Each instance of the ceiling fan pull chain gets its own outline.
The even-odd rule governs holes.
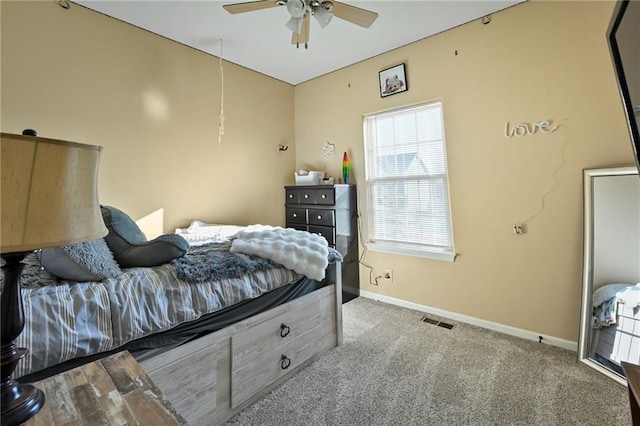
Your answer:
[[[220,99],[219,124],[218,125],[218,143],[220,147],[222,140],[222,135],[224,135],[224,119],[225,121],[224,112],[224,74],[222,58],[223,48],[223,41],[224,40],[220,39],[220,52],[219,61],[220,83],[220,92],[221,90]]]

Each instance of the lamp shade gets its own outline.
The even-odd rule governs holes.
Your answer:
[[[60,246],[101,238],[108,233],[102,218],[98,200],[97,185],[98,164],[102,147],[37,137],[1,133],[0,180],[0,253],[24,252],[36,249]]]

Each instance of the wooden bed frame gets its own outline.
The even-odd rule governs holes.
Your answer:
[[[192,426],[221,424],[253,403],[325,353],[342,343],[342,263],[337,261],[335,277],[329,277],[333,283],[311,293],[180,346],[159,354],[139,358],[138,362],[179,412]]]

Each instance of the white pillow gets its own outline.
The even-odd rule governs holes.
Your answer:
[[[613,284],[608,284],[600,287],[594,291],[592,298],[593,306],[596,307],[616,296],[619,300],[622,300],[632,308],[638,306],[640,303],[640,283],[633,285],[626,283],[615,283]]]

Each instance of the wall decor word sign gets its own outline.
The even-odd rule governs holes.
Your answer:
[[[539,131],[546,134],[551,133],[558,129],[558,125],[551,127],[551,123],[548,119],[529,124],[527,123],[519,123],[512,127],[510,127],[510,123],[508,120],[505,124],[505,135],[508,139],[514,136],[520,137],[528,135],[532,135]]]

